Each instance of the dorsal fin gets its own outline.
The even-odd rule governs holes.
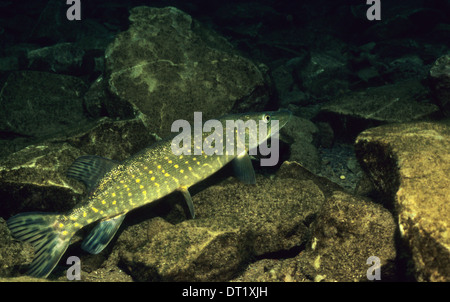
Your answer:
[[[108,172],[112,169],[119,165],[119,162],[98,156],[81,156],[75,160],[69,168],[67,172],[67,176],[78,180],[82,182],[86,185],[88,191],[91,192],[95,187],[100,179]]]

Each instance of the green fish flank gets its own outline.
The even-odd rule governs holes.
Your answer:
[[[83,156],[76,160],[68,170],[68,176],[84,182],[90,192],[88,200],[67,213],[59,214],[32,212],[19,214],[10,218],[7,223],[14,237],[20,240],[31,242],[35,249],[35,256],[27,274],[37,277],[47,277],[51,272],[65,252],[73,235],[82,228],[94,222],[99,222],[82,243],[82,249],[94,254],[101,252],[114,236],[127,213],[132,210],[157,200],[176,191],[182,192],[192,216],[195,217],[194,209],[189,192],[190,187],[212,175],[232,161],[238,177],[246,183],[255,183],[254,173],[248,153],[249,149],[256,147],[249,144],[251,135],[259,135],[259,126],[257,134],[246,132],[245,153],[227,152],[225,146],[228,140],[239,141],[237,130],[232,137],[224,137],[222,155],[215,154],[209,155],[200,150],[194,154],[195,148],[194,139],[191,139],[191,155],[175,155],[171,148],[173,136],[158,142],[120,163],[97,156]],[[259,121],[278,120],[280,130],[287,122],[292,114],[288,110],[228,115],[218,120],[225,126],[225,120]],[[267,123],[267,132],[266,139],[273,135],[270,127],[271,123]],[[211,134],[203,133],[202,141]]]

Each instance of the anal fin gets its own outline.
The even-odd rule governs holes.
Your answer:
[[[81,245],[82,249],[92,254],[97,254],[101,252],[108,244],[112,239],[116,233],[124,219],[126,215],[122,214],[114,217],[110,219],[102,221],[95,226],[95,227],[83,241]]]

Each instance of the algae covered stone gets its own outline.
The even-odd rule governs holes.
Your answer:
[[[369,267],[366,260],[372,256],[376,256],[380,261],[380,277],[382,281],[395,280],[397,274],[395,263],[397,256],[395,238],[396,225],[392,214],[380,205],[360,196],[351,195],[334,185],[324,185],[328,180],[310,177],[314,181],[321,181],[323,185],[322,189],[327,199],[320,203],[320,208],[311,219],[307,240],[297,252],[285,253],[278,253],[289,257],[274,258],[270,257],[261,259],[249,264],[245,270],[234,281],[252,282],[257,281],[335,281],[345,282],[354,281],[368,281],[367,274]],[[302,178],[301,166],[295,163],[290,163],[283,167],[284,172]]]
[[[9,74],[5,81],[0,88],[0,129],[12,137],[19,136],[38,138],[49,137],[53,135],[64,133],[79,124],[86,123],[88,119],[84,116],[83,109],[83,101],[82,96],[87,89],[85,83],[80,79],[72,76],[33,71],[16,71]]]
[[[205,119],[215,118],[233,110],[250,111],[258,111],[268,102],[269,92],[266,82],[265,71],[249,60],[239,55],[224,38],[204,27],[190,16],[174,7],[158,8],[140,6],[130,10],[130,27],[127,31],[119,33],[114,42],[110,44],[106,50],[106,78],[109,90],[115,98],[111,99],[105,106],[110,115],[139,115],[151,131],[163,137],[169,135],[172,122],[182,118],[192,122],[194,111],[202,112]]]

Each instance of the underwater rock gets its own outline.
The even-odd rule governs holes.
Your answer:
[[[329,124],[330,123],[322,122],[317,122],[319,123],[315,123],[315,124],[318,129],[317,138],[318,136],[318,141],[317,143],[319,147],[327,148],[331,148],[333,146],[334,142],[334,132],[332,128]]]
[[[367,276],[368,265],[366,260],[371,256],[379,257],[381,266],[380,273],[381,280],[388,281],[395,277],[394,262],[396,255],[394,239],[395,223],[391,214],[381,206],[370,201],[336,190],[331,197],[327,198],[311,226],[312,232],[305,249],[296,256],[284,259],[263,259],[250,264],[242,275],[232,281],[242,281],[240,282],[269,281],[332,281],[344,282],[355,281],[368,281]]]
[[[288,140],[290,144],[290,152],[289,161],[293,161],[299,163],[306,168],[313,172],[320,172],[320,160],[317,148],[316,147],[317,135],[319,131],[318,127],[310,121],[293,115],[290,120],[280,131],[280,135]]]
[[[290,103],[299,101],[300,92],[294,82],[293,73],[292,75],[292,70],[285,65],[281,65],[273,69],[271,73],[278,96],[281,104],[285,107]]]
[[[424,34],[430,32],[440,22],[445,20],[445,13],[436,9],[430,9],[425,7],[419,8],[414,7],[414,5],[405,7],[400,5],[395,7],[394,5],[383,8],[383,18],[379,22],[375,23],[364,32],[364,37],[372,41],[380,41],[412,36],[415,34]]]
[[[39,8],[41,13],[37,21],[34,25],[31,34],[29,33],[31,39],[35,41],[43,41],[49,43],[49,44],[58,42],[58,40],[63,40],[67,35],[69,31],[73,31],[73,28],[78,25],[73,22],[67,22],[67,18],[65,13],[67,9],[64,3],[59,1],[53,0],[48,0],[44,6]]]
[[[378,87],[372,87],[360,92],[354,92],[346,94],[326,104],[321,108],[321,112],[316,116],[314,120],[328,122],[332,127],[336,135],[352,138],[365,129],[385,123],[393,123],[414,121],[429,117],[438,112],[437,106],[428,102],[427,97],[427,91],[418,80],[407,80],[395,84],[391,84]]]
[[[71,76],[32,71],[19,71],[11,73],[3,84],[0,90],[0,128],[2,132],[14,136],[33,137],[38,138],[48,137],[59,133],[63,133],[71,128],[83,123],[87,122],[87,118],[83,115],[82,96],[87,88],[83,81],[77,78]]]
[[[354,192],[355,189],[358,183],[364,174],[362,170],[359,166],[355,157],[353,145],[351,144],[336,142],[331,148],[319,148],[319,154],[321,162],[320,169],[318,175],[323,176],[341,186],[350,192]]]
[[[0,281],[3,281],[2,277],[9,277],[18,271],[18,266],[25,264],[29,264],[31,262],[33,255],[33,249],[31,245],[27,243],[21,242],[13,239],[8,228],[4,219],[0,217]]]
[[[344,191],[343,187],[332,181],[326,178],[313,173],[309,170],[304,167],[300,164],[296,162],[285,161],[281,166],[276,175],[282,178],[293,178],[298,180],[311,181],[319,188],[326,198],[330,197],[334,191]]]
[[[157,218],[158,232],[152,231],[156,226],[146,224],[140,233],[147,234],[149,242],[145,245],[132,243],[136,240],[125,233],[126,241],[120,236],[118,240],[121,244],[121,261],[129,270],[135,280],[192,281],[227,281],[249,263],[251,257],[264,257],[264,255],[287,254],[300,249],[309,237],[308,227],[324,201],[324,194],[313,181],[290,178],[291,172],[287,171],[272,179],[257,175],[257,182],[255,186],[243,184],[234,179],[228,179],[218,184],[206,188],[193,196],[193,201],[196,208],[196,219],[184,221],[175,225],[163,223]]]
[[[91,118],[99,118],[105,116],[107,116],[107,112],[105,106],[107,102],[108,95],[107,88],[107,84],[103,76],[99,76],[91,85],[87,91],[84,96],[84,107]],[[125,114],[119,114],[122,116]]]
[[[61,212],[69,210],[75,205],[77,201],[74,195],[83,193],[82,185],[65,177],[66,170],[75,159],[82,155],[82,152],[66,143],[41,143],[43,144],[32,145],[12,154],[0,161],[0,194],[2,202],[0,204],[0,211],[3,217],[7,218],[13,214],[25,211],[38,210]]]
[[[269,253],[285,251],[298,247],[306,240],[308,233],[307,226],[314,215],[320,208],[325,198],[323,193],[313,181],[278,177],[271,179],[258,176],[256,185],[252,186],[246,185],[234,179],[231,181],[212,186],[196,194],[193,200],[198,209],[198,218],[206,217],[214,223],[230,225],[246,231],[248,237],[246,243],[254,255],[263,255]]]
[[[87,19],[77,25],[79,30],[76,41],[58,43],[43,47],[34,46],[30,49],[26,49],[23,60],[25,64],[24,69],[79,76],[92,77],[103,72],[104,66],[104,53],[107,46],[114,38],[113,33],[108,31],[99,21],[95,21],[91,19]]]
[[[160,8],[144,7],[136,7],[130,10],[130,28],[126,31],[118,34],[114,42],[109,45],[106,51],[106,79],[111,93],[114,97],[106,107],[110,116],[120,116],[123,107],[131,108],[131,114],[140,116],[148,128],[162,137],[169,134],[172,122],[179,119],[184,119],[193,122],[193,111],[202,111],[204,119],[215,118],[233,110],[242,111],[257,111],[262,109],[268,100],[269,92],[264,71],[247,59],[237,54],[226,40],[201,25],[185,13],[173,7]]]
[[[70,135],[63,137],[56,137],[48,141],[53,142],[58,142],[62,141],[67,142],[81,151],[86,154],[93,155],[97,155],[111,159],[121,161],[133,155],[139,151],[151,145],[156,142],[155,136],[151,134],[140,119],[120,120],[116,121],[105,117],[94,122],[72,129]]]
[[[381,272],[381,280],[387,281],[395,279],[394,262],[396,255],[394,235],[396,227],[392,214],[380,205],[360,197],[336,191],[325,203],[312,225],[312,233],[311,246],[302,257],[307,257],[312,263],[316,273],[314,277],[323,276],[325,280],[346,281],[367,281],[367,271],[370,265],[367,264],[367,259],[372,256],[380,258]]]
[[[125,16],[124,18],[125,9],[119,13],[122,20],[114,19],[110,16],[107,16],[107,21],[96,19],[85,19],[81,22],[74,22],[78,24],[78,29],[76,33],[77,37],[75,43],[76,46],[84,50],[88,58],[94,57],[104,59],[104,52],[108,45],[113,41],[115,36],[119,32],[120,26],[116,23],[123,21],[123,28],[127,24]],[[96,71],[103,71],[103,69],[100,70],[96,68]]]
[[[19,57],[17,56],[6,56],[4,57],[0,57],[0,72],[7,71],[17,70],[20,68]]]
[[[415,268],[416,278],[421,281],[450,281],[450,237],[449,233],[450,211],[449,197],[450,193],[449,185],[450,181],[450,127],[444,124],[423,122],[405,124],[387,125],[369,129],[360,134],[355,143],[355,151],[360,163],[378,190],[394,202],[401,234],[410,247]]]
[[[197,226],[191,221],[185,221],[168,230],[159,231],[152,240],[135,253],[123,253],[122,259],[129,269],[135,280],[140,281],[225,281],[230,278],[249,254],[245,252],[243,241],[244,237],[239,234],[241,230],[228,227],[213,230],[207,227]]]
[[[7,278],[0,277],[0,282],[52,282],[48,280],[47,279],[31,277],[29,276],[20,276],[18,277],[5,277]]]
[[[386,63],[385,70],[380,73],[385,82],[395,83],[409,79],[416,79],[420,80],[426,78],[428,71],[428,66],[424,64],[422,58],[418,55],[405,55],[401,57],[391,60]]]
[[[273,259],[267,258],[259,260],[249,264],[245,270],[245,271],[230,281],[234,282],[307,282],[312,280],[301,274],[297,268],[297,257],[292,258],[280,259]]]
[[[369,66],[364,68],[359,69],[356,73],[357,77],[362,81],[358,81],[355,85],[352,86],[354,87],[359,84],[364,83],[365,85],[376,86],[377,83],[379,85],[381,81],[381,77],[379,72],[375,66]]]
[[[84,3],[81,14],[81,21],[68,21],[66,13],[69,7],[65,1],[53,0],[38,4],[40,7],[35,8],[34,12],[41,13],[32,20],[31,29],[27,31],[25,40],[38,43],[45,46],[68,41],[74,41],[85,50],[104,50],[106,46],[113,38],[115,29],[114,25],[119,19],[106,14],[102,17],[103,11],[97,13],[95,18],[87,16],[86,12],[94,8],[88,3]],[[31,3],[27,3],[26,11],[22,15],[27,16],[33,9],[29,7]],[[109,28],[105,25],[109,23]]]
[[[433,99],[435,102],[441,109],[446,116],[450,115],[450,54],[441,57],[437,59],[431,68],[429,73],[430,87],[433,94]]]
[[[300,89],[301,85],[298,80],[298,72],[310,61],[309,54],[306,50],[303,56],[296,57],[279,66],[275,67],[271,72],[271,76],[273,79],[274,85],[277,92],[280,103],[282,107],[286,107],[290,104],[301,105],[306,103],[310,101],[309,96]]]
[[[344,56],[337,51],[334,53],[311,53],[308,64],[300,65],[296,72],[295,76],[301,84],[301,90],[308,92],[313,97],[320,100],[327,99],[332,99],[341,91],[348,89],[349,82],[348,80],[350,72],[347,66],[347,62]]]
[[[42,71],[74,75],[82,74],[83,60],[85,56],[85,51],[77,46],[73,43],[60,43],[51,46],[30,50],[27,52],[28,68],[30,70]],[[86,70],[86,74],[92,71]]]

